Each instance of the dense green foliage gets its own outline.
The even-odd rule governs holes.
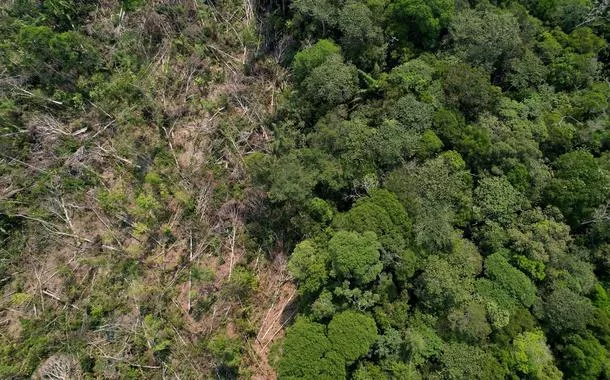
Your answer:
[[[268,202],[262,211],[268,230],[281,231],[282,245],[293,251],[288,267],[299,288],[301,318],[327,332],[326,352],[337,350],[347,356],[346,376],[360,379],[399,378],[495,379],[500,378],[602,378],[610,372],[607,306],[608,273],[610,174],[608,162],[610,143],[607,4],[596,1],[422,1],[416,0],[326,1],[294,0],[287,13],[277,12],[276,31],[293,37],[293,84],[272,124],[275,140],[272,152],[250,156],[251,180],[268,192]],[[279,364],[281,378],[323,378],[282,372],[305,348],[294,343],[302,321],[288,330]],[[349,326],[354,335],[338,338],[339,325]],[[367,337],[377,330],[378,337],[372,346]]]

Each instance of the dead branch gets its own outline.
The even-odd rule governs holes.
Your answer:
[[[139,368],[152,369],[160,369],[161,367],[162,366],[157,366],[143,365],[137,364],[124,359],[119,358],[107,355],[101,355],[102,358],[108,359],[125,363],[131,366]]]
[[[63,105],[63,103],[52,99],[37,95],[29,91],[17,86],[13,84],[10,84],[10,86],[26,95],[30,96],[31,97],[43,99],[49,102],[59,105]]]
[[[91,206],[90,208],[94,213],[98,219],[105,227],[110,233],[111,234],[113,238],[119,246],[122,251],[124,248],[122,244],[115,234],[114,232],[109,226],[101,217],[97,211],[95,207]],[[111,247],[105,246],[101,246],[109,249],[116,250],[116,249]]]
[[[235,250],[236,229],[235,221],[232,230],[232,234],[230,246],[231,250],[230,260],[230,264],[228,278],[229,280],[231,277],[234,264]]]
[[[607,12],[610,7],[610,0],[595,0],[589,12],[585,17],[585,18],[581,23],[577,24],[575,28],[589,24],[601,19],[607,19],[608,17]]]
[[[97,148],[100,150],[105,154],[115,158],[116,159],[123,162],[128,164],[136,168],[140,168],[140,166],[136,164],[135,164],[130,160],[123,157],[119,156],[114,152],[105,148],[98,144],[97,143]]]
[[[89,243],[93,242],[86,238],[73,234],[62,232],[53,224],[44,220],[37,218],[21,214],[16,214],[14,215],[8,215],[11,217],[19,217],[30,220],[38,222],[49,232],[56,235],[69,237],[74,238],[80,241],[84,241]]]
[[[39,274],[37,269],[35,268],[34,267],[34,271],[38,286],[39,294],[41,301],[41,306],[43,313],[44,311],[44,301],[42,285],[40,278],[40,274]],[[35,310],[35,315],[36,313],[36,308]]]
[[[278,328],[274,333],[269,340],[263,347],[264,350],[271,342],[272,342],[275,337],[292,318],[297,312],[299,310],[294,310],[290,315]]]
[[[0,153],[0,157],[1,156],[12,161],[19,163],[37,171],[41,173],[46,173],[45,171],[29,164],[25,162],[21,161],[17,159],[6,155],[2,153]]]
[[[182,178],[182,174],[181,172],[179,163],[174,149],[171,141],[172,137],[171,135],[172,133],[173,128],[168,133],[168,131],[166,127],[162,127],[163,130],[166,136],[166,138],[176,166],[176,171],[177,169],[178,173]]]
[[[273,319],[269,327],[265,333],[260,339],[262,341],[267,335],[272,328],[274,323],[275,323],[280,319],[282,314],[284,310],[288,304],[293,298],[296,292],[297,291],[293,291],[290,297],[285,301],[283,306],[279,309],[279,311]]]
[[[191,298],[192,276],[192,271],[189,270],[189,276],[187,294],[187,312],[190,313],[191,307]],[[191,263],[193,260],[193,247],[192,230],[190,230],[189,239],[189,262]]]
[[[275,305],[275,301],[273,301],[264,318],[261,324],[261,329],[260,327],[258,334],[257,332],[256,340],[259,341],[259,336],[262,331],[266,321],[271,311]]]
[[[60,197],[60,202],[58,202],[60,205],[63,211],[65,218],[66,221],[70,228],[70,229],[74,234],[75,232],[71,219],[68,214],[63,198],[64,197]]]
[[[90,139],[91,140],[93,139],[102,133],[109,127],[116,122],[115,121],[114,119],[113,119],[103,127],[94,134]]]
[[[75,309],[78,310],[80,310],[80,308],[73,304],[69,304],[58,296],[44,289],[42,292],[43,294],[48,296],[52,298],[61,303],[62,303],[66,306],[70,306]]]
[[[72,136],[72,133],[66,131],[64,126],[57,120],[53,117],[48,115],[41,115],[34,118],[32,122],[36,123],[36,127],[41,130],[45,133],[49,135],[53,135]]]

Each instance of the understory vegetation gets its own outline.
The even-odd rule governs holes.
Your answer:
[[[603,0],[304,0],[280,1],[12,0],[0,6],[0,336],[0,378],[76,378],[435,379],[610,379],[610,2]]]

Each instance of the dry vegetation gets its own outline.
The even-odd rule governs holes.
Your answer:
[[[9,149],[1,152],[0,210],[14,225],[8,236],[19,257],[5,256],[7,271],[2,277],[3,295],[0,307],[0,333],[5,355],[16,356],[3,369],[4,375],[28,376],[35,367],[41,379],[82,378],[81,365],[94,377],[121,378],[128,376],[159,378],[231,377],[238,370],[255,378],[271,378],[275,375],[266,360],[270,345],[287,321],[280,316],[295,295],[284,269],[284,252],[269,253],[246,248],[246,212],[261,203],[261,195],[250,188],[243,163],[249,153],[266,149],[270,135],[262,125],[274,108],[274,98],[281,92],[285,73],[278,61],[282,56],[263,55],[252,2],[151,1],[130,9],[115,1],[103,1],[87,14],[80,29],[88,39],[98,42],[103,61],[139,59],[139,63],[121,62],[111,71],[78,79],[77,87],[86,88],[89,96],[75,103],[55,98],[52,93],[32,90],[25,75],[11,76],[4,70],[0,90],[3,99],[13,99],[28,111],[19,116],[24,127],[11,133],[22,135],[27,141],[19,155]]]

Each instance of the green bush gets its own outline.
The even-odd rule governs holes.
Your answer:
[[[485,272],[488,277],[510,295],[520,302],[524,307],[530,307],[534,302],[536,298],[536,288],[529,278],[523,273],[510,265],[500,253],[496,253],[489,256],[485,259]]]
[[[377,239],[375,233],[369,231],[359,234],[354,232],[338,231],[331,239],[328,244],[328,248],[331,264],[337,275],[340,278],[351,280],[361,284],[369,283],[376,279],[377,275],[381,272],[382,267],[379,250],[381,246]]]
[[[377,329],[374,319],[367,315],[351,311],[345,311],[335,315],[328,326],[328,338],[334,350],[342,355],[349,364],[362,356],[368,353],[372,345],[377,339]]]
[[[283,353],[278,365],[278,374],[281,379],[338,379],[345,378],[345,360],[342,355],[334,350],[329,340],[326,336],[326,329],[324,325],[312,322],[302,318],[298,318],[292,327],[287,329],[286,335],[282,347]]]
[[[242,356],[244,348],[240,338],[231,338],[224,334],[217,334],[208,342],[207,347],[214,358],[215,372],[215,376],[219,376],[225,378],[237,378],[242,361]]]
[[[256,288],[258,286],[258,282],[256,278],[248,269],[241,266],[238,266],[234,268],[230,278],[224,284],[222,290],[222,294],[228,298],[245,302]]]

